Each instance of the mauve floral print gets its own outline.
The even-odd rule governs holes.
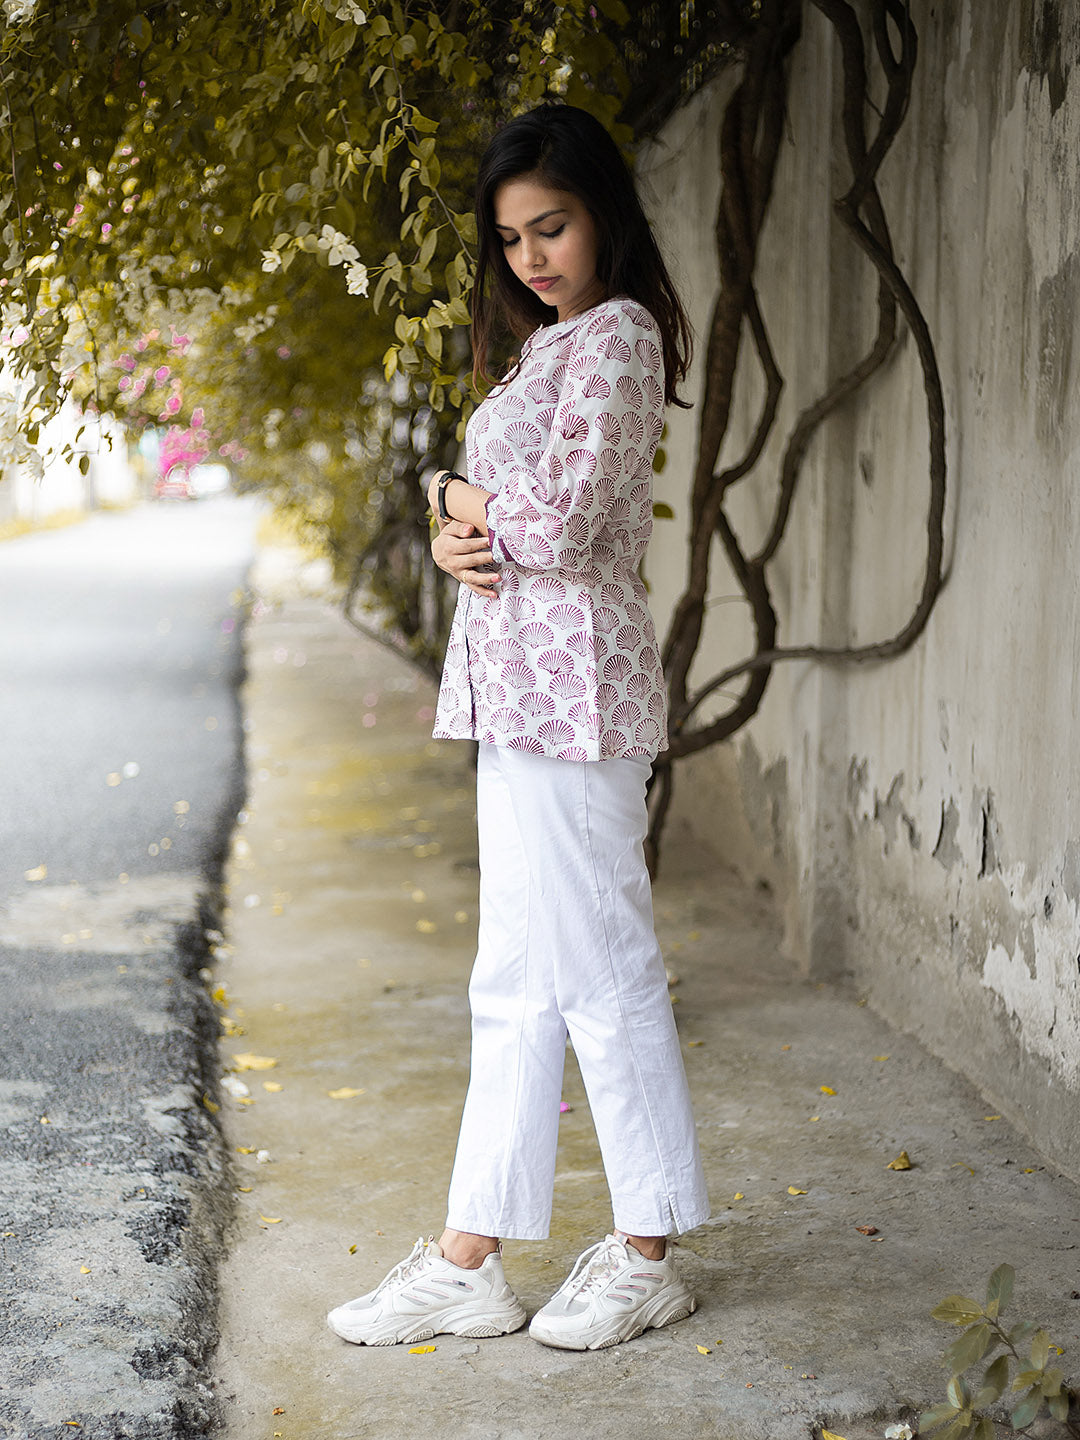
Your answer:
[[[494,494],[488,506],[488,524],[503,580],[495,597],[483,599],[461,586],[446,656],[434,730],[435,738],[465,738],[581,762],[635,755],[652,759],[666,744],[666,691],[645,589],[637,570],[652,530],[652,461],[664,422],[663,362],[658,329],[649,312],[624,297],[604,302],[579,316],[535,332],[523,345],[520,366],[474,411],[465,434],[469,480]]]

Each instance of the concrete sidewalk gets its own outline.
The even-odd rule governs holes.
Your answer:
[[[439,1335],[428,1352],[348,1347],[324,1327],[326,1308],[371,1288],[420,1235],[440,1231],[468,1060],[466,986],[475,938],[477,876],[469,747],[429,741],[434,690],[393,657],[349,628],[318,593],[307,593],[293,553],[264,551],[254,582],[264,599],[248,631],[247,733],[250,797],[229,875],[232,953],[218,968],[227,1035],[221,1058],[250,1089],[250,1100],[226,1100],[226,1132],[236,1159],[238,1215],[224,1274],[217,1390],[230,1440],[404,1440],[561,1440],[569,1434],[676,1440],[803,1440],[824,1426],[859,1440],[944,1394],[940,1352],[954,1336],[927,1313],[948,1292],[981,1293],[994,1266],[1009,1260],[1019,1275],[1011,1314],[1043,1322],[1063,1348],[1065,1373],[1078,1373],[1080,1194],[996,1116],[974,1090],[844,992],[803,982],[781,958],[769,897],[748,892],[673,832],[655,902],[706,1159],[715,1217],[682,1240],[683,1264],[701,1303],[691,1319],[602,1353],[558,1353],[521,1334],[480,1343]],[[551,1241],[506,1246],[506,1273],[530,1312],[549,1296],[582,1248],[609,1229],[606,1189],[581,1081],[569,1063]],[[243,1069],[244,1056],[275,1061],[272,1069]],[[913,1169],[885,1168],[903,1149]]]

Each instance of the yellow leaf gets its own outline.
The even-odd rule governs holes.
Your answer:
[[[844,1438],[828,1430],[824,1429],[822,1431],[822,1440],[844,1440]]]
[[[822,1085],[820,1088],[820,1092],[826,1095],[833,1096],[837,1093],[835,1089],[826,1085]]]
[[[904,1171],[913,1168],[908,1154],[905,1149],[895,1159],[888,1163],[887,1168],[896,1171]]]
[[[211,997],[215,1002],[223,1005],[227,1004],[227,991],[224,984],[218,984],[211,993]]]
[[[712,1353],[710,1349],[699,1344],[695,1347],[700,1355],[708,1355]]]
[[[354,1244],[349,1247],[349,1254],[355,1254],[358,1248],[356,1244]]]
[[[791,1050],[791,1044],[785,1044],[780,1047],[781,1051],[786,1052]]]
[[[351,1098],[366,1093],[364,1089],[359,1089],[345,1086],[335,1090],[326,1092],[331,1099],[340,1100]]]
[[[701,1046],[705,1043],[701,1040],[690,1040],[687,1045],[692,1048]]]
[[[281,1223],[281,1217],[267,1217],[260,1214],[259,1218],[263,1223],[272,1225]]]
[[[987,1115],[982,1118],[986,1121],[996,1121],[1002,1118],[998,1113],[993,1115]]]
[[[241,1054],[233,1054],[235,1068],[242,1071],[247,1070],[268,1070],[276,1067],[278,1061],[274,1058],[256,1055],[249,1052]]]
[[[890,1058],[889,1055],[880,1055],[872,1058],[877,1062],[882,1062],[886,1061]]]
[[[24,875],[25,880],[32,883],[44,880],[47,875],[47,865],[43,863],[36,867],[25,872]],[[78,1423],[76,1422],[65,1422],[68,1423]]]
[[[735,1192],[733,1198],[734,1202],[745,1198],[743,1192]]]
[[[282,1091],[284,1087],[281,1083],[273,1081],[264,1081],[262,1083],[264,1090],[270,1093],[277,1093]]]
[[[237,1153],[248,1155],[255,1153],[257,1147],[239,1146],[237,1147]]]
[[[85,1275],[91,1273],[91,1268],[85,1265],[80,1267],[80,1273]]]
[[[437,1347],[433,1345],[428,1345],[424,1346],[416,1346],[411,1348],[408,1353],[413,1354],[422,1354],[433,1353],[436,1351]]]
[[[810,1123],[815,1123],[820,1121],[820,1116],[815,1115],[809,1118]]]
[[[798,1188],[793,1186],[788,1186],[788,1193],[791,1195],[804,1195],[808,1193],[808,1190]]]
[[[238,1189],[241,1193],[252,1193],[254,1187],[250,1186],[239,1186]]]
[[[209,1113],[214,1114],[218,1113],[221,1105],[211,1100],[205,1092],[202,1098],[202,1103]]]

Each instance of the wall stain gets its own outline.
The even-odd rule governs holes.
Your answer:
[[[905,780],[904,772],[900,772],[894,777],[887,795],[883,801],[875,790],[874,819],[881,827],[885,835],[884,851],[887,855],[891,848],[897,844],[901,826],[906,834],[910,848],[917,851],[921,848],[921,837],[914,819],[903,807],[901,795]]]
[[[947,807],[943,802],[940,832],[932,854],[934,859],[946,870],[950,870],[963,862],[963,855],[956,838],[959,830],[960,816],[955,800],[950,797]]]

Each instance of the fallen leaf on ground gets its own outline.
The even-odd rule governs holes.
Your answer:
[[[878,1233],[878,1227],[871,1225],[866,1225],[864,1226],[856,1226],[855,1228],[858,1233],[868,1236],[874,1235]]]
[[[355,1254],[358,1248],[356,1244],[354,1244],[349,1247],[349,1254]]]
[[[249,1052],[234,1054],[233,1059],[236,1068],[240,1070],[268,1070],[276,1067],[278,1062],[275,1058],[256,1055]]]
[[[873,1057],[875,1062],[884,1062],[891,1058],[887,1055],[880,1055]]]
[[[256,1147],[238,1146],[237,1149],[237,1153],[247,1155],[256,1153]]]
[[[250,1186],[239,1186],[237,1190],[241,1193],[252,1193],[254,1187]]]
[[[274,1416],[281,1415],[286,1413],[284,1407],[275,1407],[272,1412]]]
[[[32,883],[44,880],[47,876],[47,865],[43,863],[23,873],[25,880]],[[73,1424],[78,1422],[64,1422],[66,1423]]]
[[[992,1115],[987,1115],[983,1117],[984,1121],[996,1121],[1001,1119],[1003,1117],[999,1114]]]
[[[80,1273],[85,1275],[91,1273],[91,1268],[85,1265],[80,1267]]]
[[[436,1351],[437,1347],[433,1345],[428,1345],[424,1346],[416,1346],[411,1348],[408,1353],[413,1354],[422,1354],[433,1353]]]
[[[785,1052],[791,1050],[792,1046],[789,1044],[785,1044],[780,1047],[781,1051]]]
[[[281,1223],[282,1217],[267,1217],[260,1214],[259,1217],[260,1221],[266,1224],[276,1224]]]
[[[913,1169],[908,1153],[905,1149],[893,1160],[887,1164],[886,1168],[896,1171],[903,1171]]]
[[[834,1088],[823,1084],[820,1088],[820,1093],[831,1096],[835,1096],[837,1092]]]
[[[705,1043],[701,1040],[690,1040],[687,1045],[692,1048],[701,1046]]]
[[[821,1117],[816,1115],[809,1117],[809,1123],[815,1123],[819,1122]]]
[[[695,1347],[700,1355],[708,1355],[712,1353],[709,1348],[699,1344]]]
[[[210,1099],[208,1095],[204,1093],[202,1099],[202,1103],[209,1113],[214,1114],[218,1113],[220,1109],[220,1105]]]
[[[844,1440],[844,1438],[826,1429],[822,1429],[822,1440]]]
[[[735,1192],[733,1197],[733,1201],[737,1201],[745,1198],[743,1192]]]
[[[351,1098],[366,1093],[364,1090],[346,1086],[333,1090],[327,1092],[329,1098],[336,1100],[341,1100]]]
[[[269,1081],[262,1082],[264,1090],[270,1093],[277,1093],[282,1091],[284,1087],[280,1082]]]
[[[807,1190],[798,1188],[793,1186],[788,1186],[788,1194],[795,1196],[808,1194]]]

